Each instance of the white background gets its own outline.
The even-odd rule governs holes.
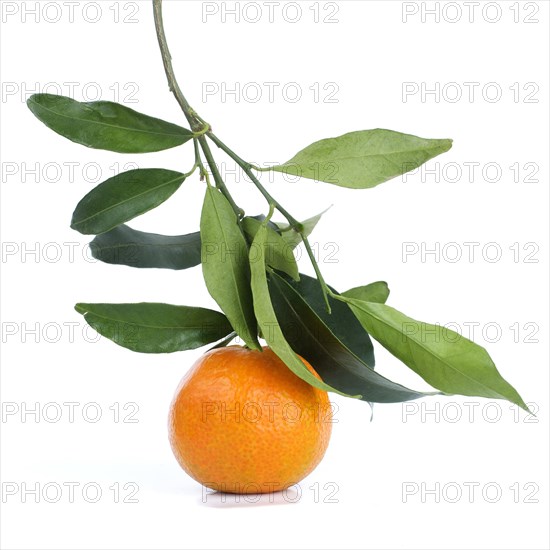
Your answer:
[[[250,7],[239,23],[218,13],[203,23],[200,2],[168,1],[164,7],[166,28],[180,82],[191,103],[240,154],[258,163],[284,161],[313,141],[355,130],[382,127],[432,138],[454,138],[454,149],[427,166],[449,175],[418,174],[360,192],[309,181],[264,180],[272,192],[299,218],[310,217],[334,203],[313,236],[327,280],[340,290],[381,279],[390,282],[390,304],[412,316],[429,322],[458,323],[467,335],[467,323],[477,323],[474,339],[489,350],[500,371],[539,412],[535,421],[507,403],[451,398],[375,407],[373,422],[366,403],[334,397],[338,410],[331,445],[322,464],[300,486],[300,493],[262,497],[259,503],[202,494],[201,487],[182,472],[171,455],[166,432],[167,408],[179,380],[203,350],[166,356],[136,355],[105,340],[95,341],[72,306],[77,302],[153,301],[213,307],[197,268],[186,272],[142,271],[92,262],[86,255],[86,238],[68,228],[73,207],[93,186],[95,162],[106,180],[116,162],[186,171],[191,163],[191,146],[145,156],[124,156],[82,148],[52,133],[32,116],[23,102],[34,90],[70,95],[66,83],[74,82],[74,98],[93,101],[98,88],[104,100],[138,99],[128,107],[182,124],[182,116],[168,91],[158,52],[150,2],[98,2],[101,14],[87,1],[76,4],[73,23],[63,2],[24,2],[2,2],[2,198],[2,348],[1,395],[4,411],[1,428],[2,505],[0,523],[1,548],[142,548],[450,548],[548,549],[548,33],[548,2],[481,2],[470,21],[466,4],[441,2],[440,22],[421,12],[435,3],[338,1],[337,23],[314,22],[313,2],[301,2],[302,15],[296,23],[287,22],[296,12],[275,7],[273,23],[262,2],[260,23],[246,22],[258,13]],[[197,230],[204,186],[195,176],[167,203],[132,223],[135,228],[176,235]],[[377,346],[377,367],[383,374],[420,390],[426,387],[413,373]],[[216,94],[203,99],[203,83],[232,86],[254,83],[265,91],[259,102]],[[262,199],[244,179],[228,176],[226,181],[248,213],[267,212]],[[453,84],[438,96],[402,98],[403,82],[415,87]],[[337,85],[336,103],[315,102],[310,85]],[[403,244],[445,249],[440,257],[402,256]],[[294,81],[304,94],[297,104],[284,99],[279,90]],[[103,494],[97,503],[86,502],[81,489],[87,482],[99,485]],[[527,178],[526,162],[539,167],[533,181],[514,181],[513,163],[520,163],[519,180]],[[49,483],[52,493],[24,498],[20,491]],[[137,486],[136,503],[123,503],[126,482]],[[271,103],[264,82],[281,84]],[[47,422],[41,414],[45,411],[55,418],[57,404],[64,411],[58,421]],[[465,242],[480,243],[470,263]],[[20,413],[39,404],[39,419]],[[136,423],[122,422],[134,407],[137,403]],[[463,168],[462,178],[452,184],[453,166]],[[58,502],[49,502],[57,487],[66,488]],[[66,482],[79,483],[71,503]],[[320,3],[321,20],[332,12],[331,6]],[[466,163],[479,163],[470,182]],[[488,255],[501,247],[502,259],[492,262]],[[77,403],[72,423],[65,402]],[[457,242],[464,257],[453,264],[456,248]],[[89,421],[99,407],[103,415],[97,423]],[[470,102],[466,83],[477,83]],[[120,484],[120,503],[109,487]],[[39,17],[23,13],[39,4]],[[518,343],[510,327],[519,322]],[[457,83],[464,96],[454,103]],[[39,175],[24,174],[38,163]],[[74,178],[65,163],[76,163]],[[305,258],[300,268],[312,273]],[[519,242],[519,258],[510,248]],[[339,248],[331,262],[326,253]],[[509,88],[519,83],[519,97]],[[503,97],[491,101],[499,87]]]

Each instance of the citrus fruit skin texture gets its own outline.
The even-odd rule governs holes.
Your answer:
[[[232,346],[211,351],[202,356],[182,379],[170,408],[169,421],[170,442],[175,456],[182,468],[198,482],[214,490],[232,493],[269,493],[283,490],[305,478],[321,461],[329,442],[332,424],[331,405],[326,392],[313,387],[299,378],[268,348],[263,348],[263,352]],[[309,363],[302,359],[308,369],[319,378]]]

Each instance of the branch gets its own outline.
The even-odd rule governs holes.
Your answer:
[[[205,128],[209,128],[209,125],[200,117],[195,112],[191,107],[178,84],[172,64],[172,58],[169,49],[164,28],[162,13],[162,0],[153,0],[153,7],[156,32],[170,91],[173,93],[189,123],[192,131],[197,133],[195,139],[199,143],[215,181],[216,185],[221,191],[231,205],[235,213],[239,219],[243,216],[243,212],[236,204],[225,184],[220,174],[207,141],[204,136]]]
[[[201,124],[193,117],[193,110],[183,94],[178,84],[172,64],[172,57],[169,50],[165,33],[162,14],[162,0],[153,0],[153,7],[156,32],[170,91],[174,94],[192,129],[194,132]]]

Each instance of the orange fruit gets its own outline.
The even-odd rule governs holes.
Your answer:
[[[234,346],[210,351],[202,356],[182,379],[170,408],[169,425],[171,446],[180,466],[196,481],[214,490],[232,493],[269,493],[283,490],[303,479],[319,464],[329,443],[332,422],[330,401],[326,392],[313,387],[295,375],[271,349],[264,347],[262,352]],[[302,359],[308,369],[319,378],[309,363]]]

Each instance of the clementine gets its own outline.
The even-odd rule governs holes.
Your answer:
[[[170,440],[173,451],[180,465],[192,478],[211,489],[232,493],[269,493],[283,490],[305,478],[320,462],[327,448],[331,432],[331,405],[326,392],[313,387],[294,374],[272,350],[266,347],[261,351],[235,346],[210,351],[201,357],[181,381],[171,405],[169,419]],[[319,379],[313,368],[302,358],[307,368]]]

